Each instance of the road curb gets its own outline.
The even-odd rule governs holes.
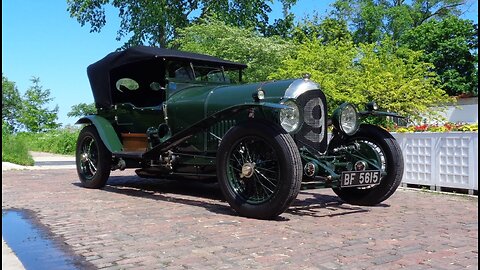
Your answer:
[[[2,237],[2,269],[17,270],[23,270],[25,269],[23,265],[12,250],[10,249]]]

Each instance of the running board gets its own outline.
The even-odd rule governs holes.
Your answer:
[[[127,152],[126,151],[124,152],[113,152],[112,155],[115,158],[120,158],[129,159],[140,160],[142,159],[142,155],[146,152],[135,152],[131,151]]]

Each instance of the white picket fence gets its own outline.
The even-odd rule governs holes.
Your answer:
[[[442,133],[426,132],[424,133],[392,133],[400,145],[403,153],[405,165],[402,183],[406,184],[423,185],[430,186],[431,189],[440,190],[447,188],[466,189],[470,195],[478,190],[478,132],[456,132]]]

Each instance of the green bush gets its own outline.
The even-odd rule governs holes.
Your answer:
[[[79,132],[78,130],[64,129],[59,129],[46,132],[38,133],[21,133],[17,135],[26,141],[28,146],[28,149],[32,151],[37,151],[53,153],[68,155],[74,155],[75,153],[76,142]]]
[[[17,164],[31,166],[35,163],[31,156],[28,152],[28,148],[26,142],[21,138],[15,135],[8,133],[7,130],[2,127],[2,162],[9,162]]]
[[[69,155],[74,155],[75,153],[76,141],[79,133],[79,129],[61,129],[38,133],[26,132],[22,132],[14,134],[9,131],[6,123],[2,123],[2,161],[23,165],[33,165],[34,161],[28,151],[37,151]]]
[[[454,101],[438,86],[439,76],[433,72],[434,67],[430,63],[420,62],[422,53],[404,48],[397,48],[392,40],[386,39],[380,44],[354,44],[350,42],[338,42],[324,45],[317,39],[305,41],[297,47],[297,56],[285,59],[275,73],[270,74],[269,79],[301,78],[302,73],[310,73],[311,79],[319,84],[329,101],[329,113],[332,113],[335,108],[344,102],[352,103],[362,109],[367,102],[374,101],[378,104],[380,110],[394,112],[414,120],[420,120],[426,116],[438,118],[440,113],[436,107]]]

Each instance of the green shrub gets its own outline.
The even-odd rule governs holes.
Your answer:
[[[38,151],[61,154],[68,155],[73,155],[75,152],[76,142],[79,132],[78,130],[64,129],[59,129],[46,132],[38,133],[21,133],[17,135],[27,142],[29,150],[34,151]]]
[[[31,156],[28,152],[28,147],[24,140],[15,135],[4,132],[4,129],[2,129],[2,162],[9,162],[17,164],[31,166],[35,163]]]

